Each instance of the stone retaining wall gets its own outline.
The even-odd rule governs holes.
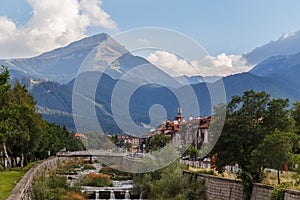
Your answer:
[[[268,185],[261,184],[255,183],[253,186],[251,200],[269,200],[272,192],[273,191],[273,187]]]
[[[207,200],[224,199],[241,200],[243,194],[241,184],[239,181],[232,180],[220,178],[219,177],[204,175],[199,175],[197,176],[202,178],[200,179],[205,179],[205,183],[207,192]]]
[[[33,199],[33,185],[32,187],[34,177],[39,171],[43,170],[48,171],[52,168],[54,167],[54,168],[58,167],[59,164],[68,160],[70,158],[54,157],[56,158],[51,158],[46,160],[41,163],[35,165],[29,169],[23,177],[14,188],[11,193],[7,200],[29,200]]]
[[[285,192],[285,196],[284,200],[300,200],[300,191],[296,190],[286,190]]]
[[[209,200],[241,200],[243,195],[242,189],[242,185],[240,181],[236,180],[201,174],[197,174],[197,178],[200,179],[204,179],[205,181],[206,190],[207,198]],[[254,183],[251,198],[251,200],[269,200],[273,189],[273,187],[268,185]],[[284,200],[300,200],[300,191],[294,190],[286,190]],[[187,171],[184,171],[184,175],[187,176],[191,176],[191,172]]]

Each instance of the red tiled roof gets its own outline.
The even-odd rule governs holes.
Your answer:
[[[75,137],[87,138],[86,135],[79,133],[75,133],[74,136]]]
[[[206,129],[210,126],[208,125],[210,124],[206,123],[199,126],[200,129],[205,129],[206,127]]]

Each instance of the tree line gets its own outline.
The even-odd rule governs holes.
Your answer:
[[[51,155],[55,155],[61,149],[66,148],[69,150],[79,150],[84,148],[80,140],[72,136],[72,134],[65,127],[61,127],[43,120],[41,114],[38,113],[36,109],[36,103],[32,94],[28,92],[25,86],[21,84],[17,79],[13,85],[10,83],[10,74],[7,67],[2,66],[0,76],[0,153],[1,157],[0,162],[4,167],[14,167],[19,164],[22,167],[29,162],[40,159],[45,159]]]
[[[265,92],[256,92],[251,90],[246,92],[241,96],[234,96],[227,105],[221,105],[214,110],[221,111],[226,109],[226,117],[224,126],[220,137],[211,154],[216,156],[216,164],[218,172],[223,172],[226,165],[238,165],[240,169],[239,178],[242,180],[244,192],[244,199],[250,199],[253,183],[262,181],[265,168],[278,169],[278,183],[280,183],[279,171],[284,169],[284,166],[288,164],[292,167],[299,163],[300,143],[300,102],[295,102],[290,110],[289,105],[289,100],[280,98],[272,98]]]

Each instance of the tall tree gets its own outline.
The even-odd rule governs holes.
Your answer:
[[[295,125],[298,127],[300,127],[300,102],[295,102],[293,105],[293,107],[291,113],[292,118],[295,120]]]
[[[213,151],[217,158],[216,162],[217,168],[221,173],[223,171],[225,166],[228,165],[238,164],[241,170],[240,174],[244,187],[244,198],[249,199],[251,193],[253,182],[260,182],[262,177],[262,170],[261,166],[253,166],[251,163],[252,157],[252,153],[263,140],[268,133],[274,131],[277,127],[279,130],[286,128],[288,120],[287,106],[288,106],[287,100],[279,99],[270,99],[270,95],[264,92],[256,92],[251,90],[244,92],[243,96],[233,96],[227,107],[226,118],[222,133]],[[275,123],[271,121],[273,120],[281,122],[285,125],[283,127],[281,123]]]
[[[9,91],[11,86],[9,80],[10,75],[7,67],[1,66],[0,81],[0,143],[2,144],[3,152],[3,153],[5,157],[8,162],[8,166],[10,169],[11,165],[11,162],[8,155],[6,143],[12,130],[12,128],[10,125],[11,118],[8,117],[10,113],[9,114],[8,106],[9,108],[8,101],[9,100],[8,93]]]
[[[280,184],[280,176],[279,172],[283,169],[285,164],[292,160],[293,154],[292,150],[294,143],[293,141],[297,140],[299,141],[296,134],[288,132],[282,132],[278,130],[275,130],[275,132],[267,135],[264,139],[262,143],[252,152],[252,166],[260,166],[264,168],[273,168],[277,169],[277,174],[278,184]]]
[[[11,168],[12,164],[16,164],[16,158],[21,158],[21,167],[28,162],[38,158],[43,159],[49,156],[49,150],[53,156],[56,152],[65,147],[71,150],[80,150],[84,148],[82,142],[76,138],[65,128],[47,122],[43,120],[41,115],[37,112],[35,99],[20,82],[16,81],[13,87],[11,87],[9,77],[10,77],[8,69],[2,66],[0,76],[0,147],[1,145],[0,151],[4,153],[5,159],[8,163],[9,168]]]
[[[294,132],[298,134],[299,137],[300,135],[300,102],[296,102],[293,104],[293,108],[291,110],[291,117],[295,125]],[[295,154],[300,154],[300,145],[299,143],[295,145],[294,146],[293,150]]]
[[[39,140],[41,139],[42,129],[41,125],[42,123],[42,119],[40,115],[36,111],[36,104],[32,95],[28,93],[27,89],[20,82],[16,81],[13,88],[10,93],[10,99],[12,106],[11,110],[13,111],[13,116],[14,122],[13,127],[15,132],[9,142],[11,146],[12,156],[21,158],[21,164],[23,168],[23,162],[24,160],[26,165],[27,161],[33,157],[32,153],[35,152],[38,147]]]

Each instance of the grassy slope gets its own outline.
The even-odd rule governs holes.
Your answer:
[[[0,200],[5,200],[9,195],[11,191],[22,177],[34,163],[31,163],[22,169],[18,168],[15,168],[10,171],[8,171],[0,172]]]

